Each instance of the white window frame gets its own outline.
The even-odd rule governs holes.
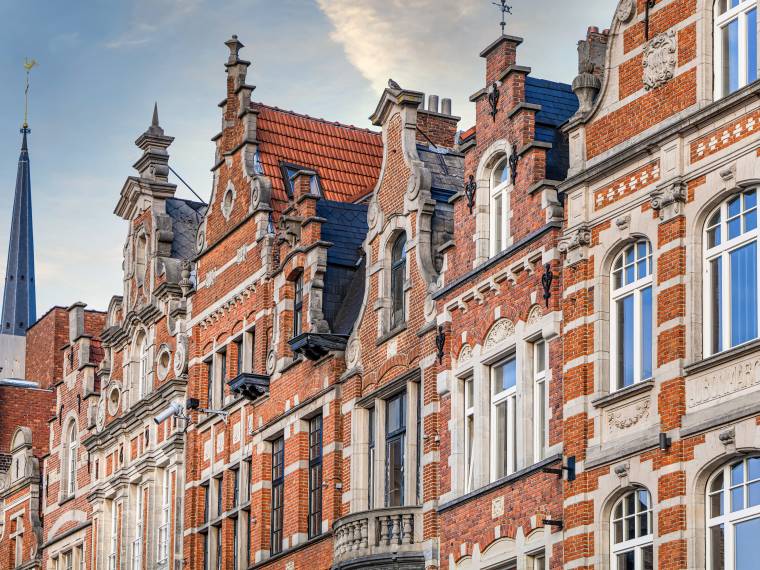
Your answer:
[[[644,548],[651,545],[653,549],[653,564],[654,562],[654,531],[653,526],[654,516],[652,497],[648,490],[643,488],[635,488],[626,493],[616,501],[610,514],[610,568],[617,568],[617,556],[631,551],[635,551],[635,570],[644,570],[642,555]],[[637,495],[642,491],[648,494],[648,509],[644,511],[638,511],[638,496],[633,497],[636,511],[633,515],[635,522],[635,531],[636,537],[623,542],[615,543],[615,521],[622,520],[625,527],[625,520],[632,515],[625,510],[626,499],[632,494]],[[640,517],[645,513],[648,517],[648,534],[640,536]],[[623,507],[623,515],[620,519],[615,517],[615,512],[621,503]]]
[[[150,393],[149,378],[150,363],[149,362],[149,352],[147,344],[147,339],[143,339],[140,345],[139,352],[138,377],[139,389],[139,398],[143,398]]]
[[[112,502],[111,507],[110,533],[108,563],[108,570],[116,570],[116,565],[118,542],[118,520],[117,511],[118,509],[117,504]]]
[[[756,202],[760,197],[757,189],[750,189],[740,194],[732,195],[711,212],[705,223],[703,235],[704,251],[703,263],[704,287],[705,295],[703,295],[704,347],[705,356],[709,356],[735,348],[731,344],[731,306],[730,283],[730,253],[755,241],[758,256],[757,265],[758,294],[760,297],[760,243],[758,243],[758,228],[748,231],[742,231],[739,236],[728,240],[728,203],[738,196],[742,200],[739,217],[741,219],[749,212],[753,210],[758,214],[758,206],[745,211],[744,204],[744,196],[748,193],[755,192]],[[711,261],[721,258],[721,289],[722,293],[720,313],[722,332],[721,346],[719,350],[714,350],[712,301],[716,293],[712,288],[711,269]],[[709,231],[715,227],[720,227],[721,244],[709,249]],[[710,225],[712,218],[720,210],[720,221],[718,226]],[[758,333],[760,336],[760,309],[758,309]],[[760,299],[757,306],[760,308]]]
[[[643,378],[642,363],[642,293],[645,289],[650,288],[652,297],[652,313],[650,317],[652,321],[651,342],[652,346],[651,363],[652,373],[654,373],[655,361],[655,326],[654,313],[656,302],[653,274],[653,266],[654,260],[651,242],[646,239],[640,239],[635,242],[626,246],[615,258],[610,273],[610,288],[611,292],[610,311],[610,391],[616,391],[625,388],[624,379],[619,377],[618,369],[619,323],[617,306],[619,302],[633,294],[633,364],[634,368],[633,385],[649,378]],[[615,289],[615,275],[618,262],[622,259],[621,272],[624,277],[626,268],[630,266],[625,260],[626,253],[633,248],[634,254],[633,263],[634,281]],[[647,266],[647,276],[638,278],[638,263],[643,259],[638,256],[638,246],[642,243],[647,243],[647,254],[644,258]]]
[[[78,432],[76,423],[72,421],[68,431],[67,456],[67,463],[66,467],[67,471],[66,492],[68,497],[74,496],[77,486],[77,466],[78,444]]]
[[[547,377],[548,357],[548,347],[545,340],[541,338],[533,342],[533,416],[534,438],[534,462],[538,462],[544,459],[548,442],[547,410],[548,406],[548,381]]]
[[[728,9],[724,14],[718,14],[718,5],[721,0],[714,0],[714,28],[713,32],[715,57],[714,62],[714,96],[716,100],[726,97],[732,92],[723,93],[723,79],[724,57],[722,40],[722,30],[734,20],[738,20],[738,70],[739,74],[737,90],[749,84],[747,69],[748,60],[747,56],[748,50],[748,42],[747,13],[754,9],[758,10],[758,15],[760,19],[760,11],[757,0],[740,0],[739,5]],[[760,43],[755,44],[760,47]]]
[[[464,486],[464,492],[468,493],[474,489],[475,453],[474,454],[475,438],[475,394],[474,379],[472,375],[463,379],[462,384],[463,388],[464,450],[465,461]]]
[[[167,563],[169,556],[169,534],[170,512],[170,497],[171,487],[169,470],[165,469],[163,475],[161,513],[161,523],[159,530],[158,550],[157,561],[160,563]]]
[[[490,253],[493,257],[508,247],[509,235],[510,198],[512,186],[509,162],[509,155],[505,154],[497,160],[492,170],[489,180],[489,232]],[[503,164],[507,179],[503,182],[495,180],[495,175]],[[497,208],[497,198],[501,209],[501,219],[499,219]],[[497,244],[497,236],[501,237]]]
[[[716,570],[711,568],[712,558],[712,542],[710,538],[710,532],[713,527],[723,525],[724,531],[724,564],[722,570],[734,570],[735,552],[735,528],[738,524],[752,520],[760,517],[760,505],[744,508],[731,513],[731,489],[743,487],[744,504],[748,504],[749,483],[760,482],[760,479],[749,479],[748,463],[750,459],[758,459],[758,456],[750,456],[727,464],[716,472],[709,480],[706,492],[706,558],[705,567],[709,570]],[[710,511],[711,505],[710,496],[722,493],[723,510],[724,514],[712,517]],[[742,483],[738,485],[731,485],[731,468],[740,462],[744,464],[744,478]],[[711,492],[712,483],[721,475],[723,475],[723,486],[719,492]]]
[[[493,482],[517,471],[517,446],[518,436],[517,432],[518,420],[518,411],[517,394],[520,381],[519,372],[519,366],[516,353],[513,352],[489,366],[489,382],[488,386],[490,401],[490,479]],[[497,474],[497,459],[499,451],[497,440],[496,411],[498,406],[506,402],[507,406],[507,420],[506,447],[507,461],[506,474]],[[494,370],[506,364],[511,360],[515,360],[515,386],[495,394],[493,392]]]
[[[14,560],[15,566],[20,566],[23,562],[23,546],[24,524],[23,516],[18,516],[14,519],[16,523],[14,532],[8,537],[14,541]]]
[[[132,544],[132,570],[142,570],[142,554],[143,522],[144,500],[143,489],[138,486],[136,490],[135,519],[135,537]]]

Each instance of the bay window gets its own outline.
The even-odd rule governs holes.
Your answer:
[[[650,493],[645,489],[635,489],[625,494],[613,507],[611,525],[611,568],[615,570],[654,570],[654,557],[652,515],[652,503]]]
[[[756,570],[759,553],[758,542],[760,535],[760,457],[748,457],[727,465],[718,471],[707,484],[707,570]]]
[[[491,480],[495,481],[515,472],[517,468],[517,368],[515,355],[491,367]]]
[[[511,185],[509,159],[506,155],[497,164],[492,171],[490,183],[490,203],[489,201],[491,255],[496,255],[505,249],[507,245],[509,221],[509,189]]]
[[[653,307],[652,248],[649,240],[640,240],[623,250],[614,261],[612,272],[611,341],[611,386],[613,390],[621,389],[651,377],[653,370]]]
[[[705,231],[705,254],[704,265],[705,277],[704,314],[706,355],[714,354],[758,338],[758,292],[757,195],[754,189],[728,199],[709,217]]]
[[[714,22],[715,62],[715,99],[721,98],[757,80],[757,0],[716,0]]]

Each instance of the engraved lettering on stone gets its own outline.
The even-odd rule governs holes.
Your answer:
[[[694,408],[721,398],[747,390],[760,385],[760,355],[710,372],[703,376],[687,380],[687,408]]]
[[[514,335],[515,330],[514,325],[509,319],[502,319],[493,326],[487,336],[484,346],[486,351],[494,347],[508,338]]]
[[[646,90],[652,90],[665,84],[674,77],[677,60],[677,50],[676,35],[674,30],[671,30],[666,33],[659,34],[648,43],[644,49],[643,63],[644,73],[643,81]]]

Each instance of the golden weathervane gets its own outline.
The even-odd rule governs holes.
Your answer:
[[[24,67],[26,71],[25,101],[25,107],[23,129],[28,131],[28,96],[30,84],[30,73],[33,68],[38,65],[37,61],[33,59],[25,58],[24,63]]]

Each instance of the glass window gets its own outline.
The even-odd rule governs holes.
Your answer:
[[[67,495],[72,497],[75,493],[77,484],[78,434],[76,425],[72,420],[68,435],[68,448],[67,487]]]
[[[170,505],[171,491],[170,474],[168,469],[164,469],[163,476],[161,506],[161,521],[159,529],[158,552],[158,562],[164,562],[168,560],[169,548]]]
[[[474,427],[475,413],[474,394],[473,379],[469,378],[464,381],[464,433],[465,467],[465,493],[469,492],[473,490],[473,476],[475,459],[473,451],[474,447]]]
[[[715,18],[715,98],[721,98],[757,80],[757,0],[717,0]]]
[[[611,530],[612,535],[611,566],[612,570],[654,570],[653,561],[654,552],[653,547],[652,506],[651,496],[646,489],[636,489],[625,494],[613,507]]]
[[[243,372],[244,362],[244,353],[243,338],[242,336],[233,341],[235,348],[235,369],[234,374],[237,376]]]
[[[143,491],[140,487],[135,488],[135,534],[132,546],[132,570],[142,570],[142,549],[143,527],[144,514]]]
[[[223,477],[221,476],[214,479],[215,485],[216,505],[216,509],[215,516],[219,517],[223,514],[224,510],[223,503]]]
[[[208,359],[204,363],[206,369],[207,377],[207,405],[210,409],[213,407],[214,387],[214,374],[213,359]]]
[[[206,482],[201,485],[203,495],[204,505],[204,510],[203,517],[204,522],[209,522],[211,517],[210,508],[210,487],[209,482]]]
[[[220,407],[224,406],[224,394],[225,384],[227,380],[227,352],[226,349],[218,352],[217,355],[219,370],[219,377],[215,387],[215,406]]]
[[[109,570],[116,570],[116,562],[118,542],[118,522],[117,505],[112,502],[111,505],[110,538],[110,546],[108,560],[108,566]]]
[[[406,433],[406,393],[404,392],[393,397],[386,402],[386,462],[385,503],[386,507],[398,507],[404,504],[405,443]]]
[[[516,471],[517,457],[517,375],[516,360],[513,356],[491,368],[491,480],[495,481]]]
[[[239,519],[237,518],[232,519],[233,527],[233,542],[232,546],[233,558],[233,570],[238,570],[239,562],[238,563],[239,558],[238,554],[239,546]]]
[[[541,340],[533,343],[534,403],[534,461],[537,462],[544,459],[547,442],[547,415],[548,403],[546,379],[546,345],[545,341]]]
[[[406,234],[401,234],[396,240],[393,245],[391,255],[391,304],[392,310],[391,325],[391,329],[401,326],[405,321],[406,317],[405,310],[405,296],[404,285],[406,277]]]
[[[368,508],[371,509],[374,507],[374,476],[375,462],[376,446],[375,407],[368,409],[368,467]]]
[[[490,183],[490,232],[491,254],[495,255],[504,250],[507,245],[509,222],[509,191],[511,184],[511,179],[509,165],[509,158],[505,156],[497,164],[493,170]]]
[[[612,277],[612,302],[611,313],[612,389],[620,389],[651,377],[653,366],[653,332],[652,249],[649,240],[641,240],[625,248],[618,256],[613,264]]]
[[[725,201],[708,220],[705,232],[705,261],[704,265],[706,289],[704,297],[705,329],[705,354],[711,355],[758,338],[758,258],[757,235],[757,194],[755,190],[750,190]]]
[[[760,535],[760,457],[749,457],[725,466],[713,476],[707,486],[708,570],[754,570],[757,566],[758,549],[757,542]]]
[[[281,437],[272,442],[272,478],[271,531],[270,536],[271,544],[270,551],[272,555],[282,553],[283,545],[284,482],[284,438]]]
[[[294,284],[294,297],[293,320],[293,333],[292,335],[294,338],[302,334],[303,330],[303,274],[300,274]]]
[[[219,525],[214,527],[214,534],[216,541],[215,551],[216,555],[216,570],[222,570],[223,553],[222,544],[222,529],[221,525]]]
[[[323,480],[322,459],[323,437],[322,415],[310,419],[309,426],[309,478],[308,533],[309,539],[322,533],[322,486]]]
[[[140,345],[139,352],[139,395],[141,398],[145,396],[150,392],[149,377],[150,370],[151,368],[149,360],[149,353],[146,342],[144,338]]]

